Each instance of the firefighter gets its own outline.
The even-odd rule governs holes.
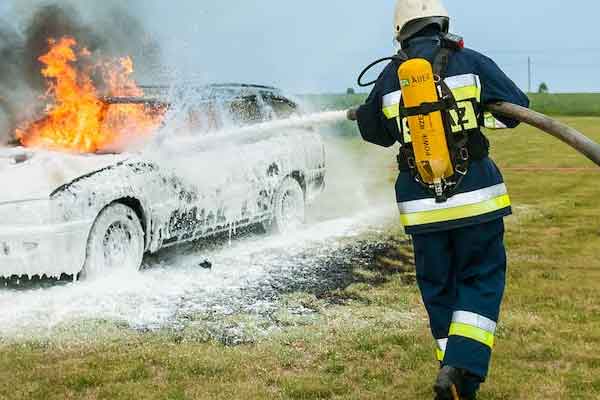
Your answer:
[[[404,110],[398,70],[403,61],[401,56],[391,61],[379,77],[369,97],[349,118],[357,120],[363,140],[386,148],[400,142],[399,166],[400,171],[396,184],[396,195],[403,225],[413,242],[418,284],[429,316],[431,329],[437,348],[436,354],[441,366],[434,388],[438,400],[474,399],[481,383],[487,376],[504,289],[507,263],[504,242],[504,218],[511,214],[510,200],[500,170],[489,157],[489,144],[481,128],[515,128],[519,122],[485,113],[486,104],[502,101],[528,107],[529,99],[499,68],[490,58],[464,47],[460,38],[449,34],[450,18],[441,0],[397,0],[393,35],[408,60],[419,58],[428,60],[451,93],[454,106],[444,109],[449,150],[455,163],[456,174],[444,199],[420,181],[407,120],[408,113]]]

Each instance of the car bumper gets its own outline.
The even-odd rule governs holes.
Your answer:
[[[40,226],[0,226],[0,277],[7,278],[17,276],[36,276],[59,277],[63,274],[75,274],[80,272],[85,261],[87,240],[93,221],[82,221]]]

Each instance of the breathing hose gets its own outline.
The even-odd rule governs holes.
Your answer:
[[[373,62],[363,69],[358,78],[357,82],[359,87],[368,87],[374,85],[378,79],[376,79],[367,83],[363,83],[362,80],[365,74],[377,65],[386,61],[397,61],[401,63],[408,60],[408,56],[400,50],[397,55],[381,58]]]

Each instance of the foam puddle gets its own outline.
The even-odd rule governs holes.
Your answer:
[[[259,235],[233,241],[232,246],[220,242],[201,250],[191,245],[165,251],[146,260],[149,268],[139,273],[51,287],[20,290],[6,289],[0,291],[0,339],[9,340],[51,339],[60,331],[72,331],[73,327],[88,321],[104,321],[129,328],[145,330],[182,328],[195,313],[203,313],[208,310],[222,317],[241,311],[260,313],[262,309],[271,307],[274,299],[250,297],[247,293],[284,277],[293,281],[296,269],[309,270],[320,266],[322,259],[340,250],[339,240],[352,239],[368,232],[381,231],[382,221],[389,221],[390,209],[380,209],[374,212],[358,214],[352,217],[331,220],[314,224],[292,235],[268,237]],[[208,259],[213,265],[212,270],[205,270],[198,265]],[[310,252],[310,260],[297,259]]]

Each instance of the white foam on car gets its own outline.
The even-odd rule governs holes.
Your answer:
[[[295,171],[315,171],[313,166],[322,155],[320,145],[308,151],[304,146],[308,143],[321,143],[318,134],[301,128],[344,118],[342,112],[326,112],[240,127],[231,127],[212,133],[191,133],[189,129],[177,129],[178,124],[184,123],[180,112],[157,134],[157,140],[139,152],[116,155],[77,155],[18,148],[0,152],[0,156],[5,155],[6,162],[0,161],[0,181],[11,189],[0,192],[0,202],[24,199],[45,199],[55,188],[94,171],[98,171],[91,179],[96,179],[96,185],[92,189],[85,179],[69,186],[69,193],[62,193],[60,199],[54,202],[67,212],[55,212],[58,219],[68,215],[69,221],[53,221],[57,223],[77,221],[81,223],[82,231],[89,228],[103,207],[115,199],[134,195],[154,205],[154,221],[157,226],[169,226],[173,208],[185,212],[199,207],[208,214],[217,215],[223,210],[226,220],[224,225],[233,232],[243,213],[259,214],[259,200],[265,191],[271,196],[280,181],[268,175],[269,167],[276,161],[284,175]],[[13,257],[24,261],[7,265],[0,260],[0,272],[3,276],[40,275],[59,277],[62,273],[77,274],[83,265],[85,237],[79,245],[72,241],[77,248],[79,256],[72,255],[70,263],[59,257],[64,251],[48,255],[44,261],[28,262],[26,251],[14,252]],[[160,172],[136,176],[127,167],[102,170],[119,162],[134,164],[149,161],[162,168]],[[198,193],[201,197],[198,202],[188,201],[180,192],[181,186],[188,192]],[[13,156],[26,155],[26,162],[14,163]],[[177,177],[176,187],[163,181],[171,182],[170,177]],[[44,229],[40,223],[35,229]],[[5,225],[8,217],[4,216]]]
[[[5,202],[18,201],[26,199],[36,199],[47,198],[53,190],[81,176],[117,163],[127,158],[128,154],[114,155],[108,154],[104,155],[88,154],[81,155],[17,147],[13,148],[0,147],[0,181],[3,187],[0,191],[0,203]],[[15,157],[23,157],[23,162],[16,162]]]

